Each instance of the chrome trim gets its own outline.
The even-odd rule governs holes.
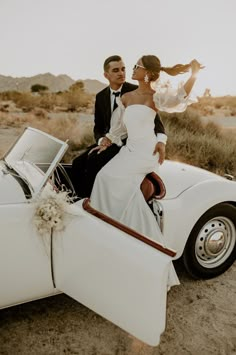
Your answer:
[[[154,215],[160,228],[161,232],[163,232],[164,216],[163,208],[159,200],[158,200],[154,198],[150,202],[152,209]]]
[[[228,180],[232,181],[236,181],[236,179],[233,175],[229,174],[224,174],[224,177]]]
[[[231,253],[233,249],[236,242],[236,232],[234,224],[230,219],[224,216],[219,216],[207,221],[198,234],[195,245],[195,255],[199,264],[206,268],[214,268],[219,266],[223,264],[227,259]]]

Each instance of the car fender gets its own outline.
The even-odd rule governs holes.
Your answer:
[[[162,228],[164,236],[166,239],[166,245],[171,248],[177,251],[175,259],[179,258],[182,254],[189,236],[194,226],[202,215],[211,208],[216,205],[222,203],[228,203],[236,205],[236,182],[225,180],[208,180],[199,183],[182,192],[176,199],[168,199],[160,201],[160,203],[163,215],[162,220],[163,228]]]

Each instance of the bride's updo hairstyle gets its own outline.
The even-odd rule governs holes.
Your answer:
[[[169,75],[174,76],[188,72],[190,68],[190,64],[176,64],[175,66],[171,67],[162,67],[159,58],[154,55],[145,55],[140,58],[145,68],[149,73],[149,80],[152,81],[156,81],[159,77],[160,75],[160,71],[163,71]]]

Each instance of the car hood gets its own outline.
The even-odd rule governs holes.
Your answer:
[[[194,167],[194,166],[182,163],[166,160],[156,173],[160,176],[164,183],[166,188],[166,194],[165,199],[171,199],[175,198],[179,195],[184,191],[193,186],[201,182],[208,180],[219,180],[226,179],[222,177],[210,172],[200,168]]]

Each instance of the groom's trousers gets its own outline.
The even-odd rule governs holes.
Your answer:
[[[113,144],[105,150],[98,154],[96,150],[90,154],[88,154],[91,149],[97,146],[96,144],[91,146],[83,153],[74,159],[72,163],[72,182],[76,192],[77,196],[81,198],[90,197],[91,193],[96,176],[103,166],[107,164],[119,151],[121,147],[119,147],[115,144]]]

